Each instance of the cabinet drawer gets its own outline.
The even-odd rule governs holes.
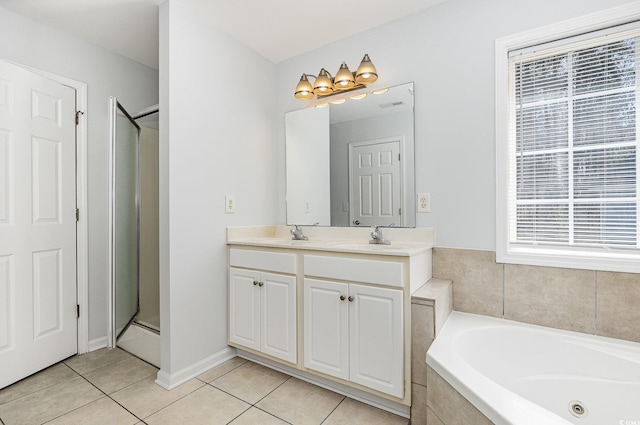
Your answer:
[[[296,274],[296,255],[292,253],[286,253],[266,251],[249,250],[232,248],[229,252],[230,266],[264,270],[292,274]]]
[[[311,276],[342,280],[378,284],[403,288],[403,264],[399,262],[395,262],[346,258],[311,255],[304,255],[304,275]]]

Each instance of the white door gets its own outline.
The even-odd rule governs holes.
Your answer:
[[[0,369],[0,389],[63,359],[77,353],[76,282],[75,153],[75,90],[0,60]]]
[[[380,225],[385,226],[400,225],[401,199],[400,139],[390,139],[382,141],[361,142],[349,144],[349,160],[351,220],[351,226],[369,226]]]
[[[350,380],[354,382],[400,398],[404,397],[404,348],[402,294],[402,290],[398,290],[368,286],[349,284],[349,291],[350,298],[349,307],[350,347]]]
[[[260,279],[261,305],[260,311],[261,321],[261,352],[297,364],[296,329],[296,277],[263,272]]]
[[[256,350],[260,350],[260,292],[258,284],[260,277],[260,272],[242,269],[230,268],[230,284],[229,288],[230,306],[229,338],[230,342],[239,344]]]
[[[349,379],[349,351],[348,284],[310,279],[304,279],[304,367],[347,380]]]

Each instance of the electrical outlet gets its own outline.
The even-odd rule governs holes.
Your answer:
[[[225,213],[235,213],[236,208],[235,197],[235,196],[230,195],[226,195],[225,198]]]
[[[347,202],[343,202],[342,205],[342,211],[345,212],[349,212],[349,203]]]
[[[430,194],[428,193],[420,193],[418,194],[417,205],[417,211],[419,212],[426,213],[430,212]]]
[[[310,202],[309,200],[305,200],[304,203],[304,212],[307,213],[311,212],[311,207]]]

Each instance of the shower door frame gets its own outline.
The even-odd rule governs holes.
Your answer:
[[[109,306],[108,311],[109,323],[107,331],[107,348],[116,348],[118,337],[124,333],[134,320],[139,311],[140,260],[140,172],[139,155],[140,147],[139,143],[140,127],[128,112],[120,103],[117,98],[112,96],[109,100],[110,121],[109,132],[110,149],[109,154],[109,271],[109,295]],[[137,298],[136,303],[136,312],[119,333],[117,332],[116,313],[116,227],[116,145],[117,129],[116,118],[119,110],[137,129],[136,154],[135,208],[136,212],[136,254],[137,258],[136,265],[136,287]]]

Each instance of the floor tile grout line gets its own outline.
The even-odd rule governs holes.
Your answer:
[[[249,404],[253,407],[256,407],[257,402],[258,403],[268,396],[285,383],[293,377],[285,373],[279,372],[288,377],[283,382],[270,391],[264,396],[258,400],[254,403],[252,403],[242,399],[239,397],[213,385],[213,381],[214,382],[231,371],[230,371],[206,384],[235,398],[245,403]],[[238,367],[250,362],[251,363],[258,364],[249,360]],[[238,368],[232,369],[234,370]]]
[[[110,399],[129,413],[139,420],[144,422],[143,418],[141,418],[133,412],[128,409],[123,405],[101,389],[94,384],[85,377],[81,375],[83,379],[93,386],[101,392],[108,398]],[[150,375],[142,379],[115,391],[110,394],[114,394],[131,386],[143,381],[143,380],[148,379]],[[157,411],[162,410],[161,408]],[[148,417],[152,415],[148,415]]]
[[[342,399],[328,415],[324,418],[320,424],[320,425],[324,424],[327,420],[338,408],[344,401],[347,397],[343,395],[343,397]]]
[[[226,423],[228,425],[237,419],[244,414],[254,406],[249,406],[239,414]]]
[[[89,402],[83,405],[67,411],[60,415],[47,421],[46,423],[50,422],[63,416],[75,411],[101,399],[101,398],[106,397],[111,399],[111,397],[101,389],[94,384],[85,377],[83,375],[79,375],[82,379],[98,390],[102,395],[96,399]],[[135,419],[141,420],[135,415],[133,416],[137,418]],[[124,409],[128,411],[126,408]]]
[[[68,380],[63,381],[38,390],[9,401],[5,403],[0,404],[0,406],[1,406],[18,401],[46,390],[48,390],[56,386],[70,381],[77,378],[82,377],[79,375],[77,376],[72,378]]]
[[[261,408],[257,406],[251,406],[263,412],[280,420],[290,425],[292,425],[292,423],[276,415]]]
[[[57,385],[64,383],[81,376],[78,372],[70,368],[69,369],[77,375],[73,377],[59,382],[58,382],[21,396],[10,400],[6,402],[0,403],[0,406],[19,400],[45,390],[49,389]],[[63,361],[59,362],[33,374],[18,381],[2,389],[3,390],[8,389],[9,387],[38,374],[39,374],[55,366],[60,363],[63,363]]]
[[[209,384],[214,381],[228,374],[250,361],[245,359],[245,362],[233,368],[219,376],[208,382],[205,381],[197,377],[193,378],[197,379],[206,384]],[[220,366],[225,363],[223,363],[210,369],[209,370],[215,369],[215,368]],[[206,371],[198,375],[199,376],[203,375],[205,373],[209,371]]]
[[[127,359],[130,357],[135,357],[130,353],[117,347],[113,349],[114,350],[116,349],[125,353],[129,356],[100,366],[90,370],[82,372],[78,371],[68,364],[67,365],[66,361],[85,355],[89,355],[97,352],[101,350],[111,350],[105,347],[105,348],[82,354],[77,354],[66,359],[62,361],[65,365],[73,370],[78,374],[82,375],[93,372],[107,366],[109,366],[119,362]]]
[[[279,388],[291,379],[292,377],[291,375],[283,374],[289,377],[282,382],[282,383],[277,386],[272,390],[267,393],[267,394],[257,401],[251,406],[256,406],[259,402],[263,400],[270,395]]]
[[[135,416],[141,420],[145,424],[146,424],[145,420],[159,412],[174,404],[188,396],[192,394],[201,389],[208,384],[204,383],[205,384],[201,386],[173,401],[159,409],[148,415],[143,418],[139,418],[137,415],[133,415]],[[192,378],[195,379],[197,378]],[[171,390],[166,390],[169,391]]]

